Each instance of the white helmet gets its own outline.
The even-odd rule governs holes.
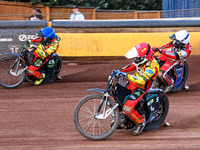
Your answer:
[[[170,38],[170,39],[179,41],[181,43],[185,45],[187,45],[188,44],[190,40],[190,36],[188,32],[185,30],[181,30],[179,31],[174,34],[168,37]]]

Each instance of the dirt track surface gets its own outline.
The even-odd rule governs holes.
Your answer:
[[[163,126],[158,130],[148,132],[144,132],[139,136],[135,136],[132,134],[132,130],[119,130],[106,140],[102,141],[90,141],[81,136],[76,130],[73,123],[73,113],[76,103],[83,97],[88,94],[86,90],[90,88],[106,88],[108,74],[112,71],[120,68],[131,62],[128,60],[112,60],[94,61],[90,62],[82,61],[76,65],[72,65],[75,63],[69,63],[64,62],[60,75],[63,79],[50,84],[46,84],[36,87],[29,83],[23,83],[19,88],[11,90],[0,88],[1,97],[0,98],[0,149],[26,150],[49,149],[47,150],[72,149],[84,149],[88,150],[105,149],[145,149],[152,150],[157,149],[161,150],[166,149],[170,150],[175,149],[185,150],[200,149],[200,80],[200,66],[200,56],[192,56],[187,59],[190,70],[189,77],[187,83],[191,89],[180,92],[168,94],[170,103],[170,107],[167,120],[171,125],[170,127]]]

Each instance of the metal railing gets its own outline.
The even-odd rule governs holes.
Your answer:
[[[192,9],[185,9],[175,10],[171,10],[161,11],[163,12],[162,14],[163,18],[175,18],[190,17],[200,17],[200,8],[196,8]]]

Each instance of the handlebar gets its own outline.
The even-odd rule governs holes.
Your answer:
[[[110,72],[110,76],[115,77],[113,78],[118,78],[122,76],[120,75],[121,76],[117,76],[117,74],[116,70],[113,70],[111,74]]]
[[[120,83],[123,87],[124,86],[123,81],[124,77],[123,74],[119,74],[119,77],[117,74],[116,70],[113,70],[110,74],[108,79],[108,83],[106,91],[110,92],[113,86],[114,85],[115,85],[116,78],[120,78],[119,81],[119,85]]]

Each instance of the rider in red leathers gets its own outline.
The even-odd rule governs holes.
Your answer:
[[[156,58],[159,59],[162,63],[163,65],[160,66],[160,69],[158,77],[163,81],[163,83],[167,85],[165,89],[164,90],[165,92],[169,92],[172,88],[174,86],[174,82],[173,80],[167,73],[171,68],[171,66],[179,59],[184,59],[188,57],[190,55],[191,51],[191,46],[189,42],[190,41],[190,37],[189,33],[185,30],[181,30],[170,36],[168,37],[174,41],[172,41],[160,47],[155,47],[151,49],[155,52],[160,52],[160,55]]]

